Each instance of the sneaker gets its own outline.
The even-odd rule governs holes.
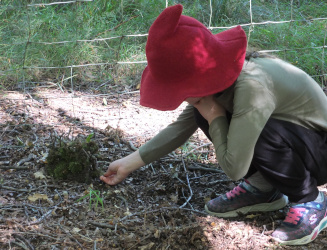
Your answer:
[[[323,229],[327,227],[327,215],[326,217],[327,209],[327,198],[322,193],[323,197],[323,202],[317,202],[313,201],[292,206],[291,207],[285,219],[282,223],[280,227],[275,230],[272,235],[273,239],[285,245],[303,245],[308,243],[314,240]]]
[[[282,208],[286,206],[288,202],[288,198],[276,189],[268,192],[263,192],[259,190],[245,181],[240,184],[232,190],[223,195],[209,201],[205,206],[205,210],[210,214],[215,216],[224,218],[229,217],[235,217],[240,214],[246,214],[250,212],[259,212],[274,211]]]

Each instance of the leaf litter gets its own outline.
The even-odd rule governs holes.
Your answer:
[[[106,99],[107,105],[103,106],[103,98],[88,98],[82,91],[73,102],[75,106],[71,107],[72,101],[68,98],[69,94],[54,90],[48,91],[43,90],[38,92],[38,100],[29,97],[19,101],[23,94],[15,92],[0,101],[1,136],[0,141],[0,249],[7,249],[178,249],[325,249],[327,232],[322,232],[314,243],[304,246],[293,247],[281,246],[272,241],[270,235],[282,220],[285,215],[285,210],[273,212],[242,215],[232,219],[222,219],[207,215],[203,209],[205,202],[230,190],[238,182],[230,182],[215,162],[213,150],[200,132],[192,137],[189,144],[193,153],[184,158],[181,149],[133,173],[121,184],[109,187],[94,177],[89,185],[71,180],[57,180],[45,173],[46,160],[52,134],[65,134],[73,139],[77,137],[86,138],[92,133],[100,151],[96,155],[98,168],[104,173],[110,162],[129,154],[177,117],[180,109],[165,116],[159,112],[143,108],[138,105],[138,94],[127,95]],[[199,154],[203,157],[190,157]],[[320,189],[326,191],[326,185]],[[49,98],[54,96],[64,99]]]

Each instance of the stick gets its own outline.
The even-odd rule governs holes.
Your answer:
[[[22,189],[18,189],[11,187],[0,185],[0,189],[5,189],[13,191],[24,192],[29,192],[32,190]]]
[[[104,228],[115,229],[115,226],[114,225],[110,225],[106,223],[99,223],[91,221],[88,221],[87,223],[92,225],[96,227]]]
[[[11,169],[22,170],[26,170],[30,168],[27,166],[1,166],[0,164],[0,169],[7,170]]]
[[[55,208],[50,210],[46,213],[40,218],[36,221],[29,223],[27,224],[32,225],[40,224],[44,219],[50,215]]]
[[[21,166],[20,165],[33,159],[34,157],[33,153],[32,155],[31,153],[27,158],[21,159],[17,164],[17,166]]]
[[[204,167],[198,166],[188,166],[188,169],[193,170],[201,170],[209,172],[222,173],[223,173],[223,171],[218,169]]]
[[[179,207],[182,208],[188,204],[191,199],[193,195],[193,193],[192,189],[190,185],[188,174],[186,169],[185,164],[183,157],[182,155],[182,161],[184,170],[186,174],[187,183],[190,191],[190,195],[186,202],[181,206]]]
[[[200,148],[205,147],[213,144],[211,143],[208,143],[201,145],[195,148],[188,152],[185,156],[186,157],[191,154],[195,151],[199,149]]]

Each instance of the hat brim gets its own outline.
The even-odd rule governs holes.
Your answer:
[[[190,97],[201,97],[211,95],[223,91],[232,85],[236,80],[242,69],[245,58],[247,44],[246,35],[242,28],[239,26],[232,29],[224,31],[213,36],[219,44],[219,52],[213,55],[214,60],[221,61],[215,67],[205,72],[198,72],[179,81],[171,82],[163,82],[153,76],[148,66],[144,70],[141,81],[140,96],[140,104],[144,106],[164,111],[176,109],[184,100]]]

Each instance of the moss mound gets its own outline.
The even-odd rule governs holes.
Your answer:
[[[98,151],[98,145],[93,141],[91,141],[92,134],[85,139],[76,138],[75,140],[71,141],[64,140],[63,138],[54,138],[50,147],[49,152],[47,159],[47,164],[45,168],[46,172],[50,175],[54,177],[55,179],[72,180],[85,183],[90,183],[92,178],[97,178],[100,174],[97,168],[97,163],[95,155]]]

